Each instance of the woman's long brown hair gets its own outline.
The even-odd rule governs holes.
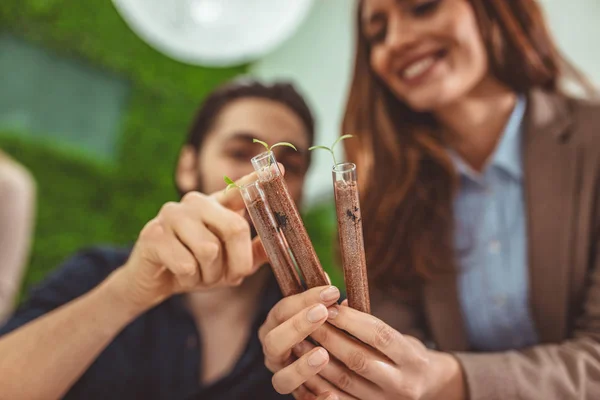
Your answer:
[[[455,271],[453,244],[453,216],[452,203],[456,180],[453,166],[443,146],[433,117],[426,113],[414,112],[396,98],[376,76],[369,64],[370,50],[369,45],[361,30],[361,4],[359,4],[357,26],[358,36],[354,74],[343,124],[343,133],[353,133],[358,138],[344,142],[348,158],[358,166],[365,244],[371,289],[405,289],[418,287],[418,282]],[[551,92],[557,92],[560,78],[565,71],[571,74],[575,71],[560,55],[549,33],[540,7],[536,0],[468,0],[475,12],[488,55],[491,72],[498,80],[516,92],[525,93],[536,87]]]

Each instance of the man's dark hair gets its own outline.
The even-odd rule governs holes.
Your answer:
[[[307,103],[292,84],[287,82],[277,82],[270,84],[266,84],[253,80],[244,79],[231,82],[219,87],[209,95],[205,99],[197,113],[189,130],[186,143],[199,150],[207,134],[212,128],[215,121],[224,107],[236,100],[247,98],[256,98],[272,100],[286,106],[298,116],[304,125],[309,136],[309,143],[313,143],[315,131],[315,122]]]

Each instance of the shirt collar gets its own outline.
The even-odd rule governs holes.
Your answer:
[[[521,151],[522,146],[521,141],[521,135],[526,108],[526,100],[524,96],[520,95],[505,127],[499,142],[494,152],[491,156],[486,169],[492,167],[496,167],[504,171],[514,178],[520,180],[523,174]],[[461,157],[454,151],[450,150],[450,155],[459,174],[476,180],[479,174],[463,161]]]
[[[504,130],[504,132],[491,159],[490,165],[495,166],[503,170],[516,179],[521,179],[523,174],[521,149],[522,145],[521,143],[523,122],[526,108],[526,101],[524,96],[519,96],[515,107]]]

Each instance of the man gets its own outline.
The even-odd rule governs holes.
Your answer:
[[[301,97],[290,84],[263,85],[255,82],[226,85],[208,97],[196,117],[180,155],[174,179],[183,197],[179,203],[169,203],[143,228],[133,249],[91,249],[78,254],[45,281],[0,331],[0,397],[10,399],[47,399],[63,397],[69,399],[251,399],[281,398],[272,390],[270,373],[265,369],[257,331],[269,310],[281,296],[269,269],[262,266],[267,260],[259,240],[253,240],[241,197],[237,191],[224,191],[223,174],[243,182],[253,179],[250,158],[261,151],[261,146],[251,142],[253,137],[272,144],[281,141],[294,143],[298,149],[307,149],[313,141],[314,124],[310,111]],[[297,202],[301,199],[303,181],[310,162],[308,151],[280,147],[275,154],[285,169],[290,192]]]

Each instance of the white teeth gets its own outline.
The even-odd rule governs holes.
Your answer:
[[[407,68],[405,68],[402,74],[405,79],[411,79],[416,77],[424,72],[433,65],[436,59],[432,56],[418,61],[409,65]]]

